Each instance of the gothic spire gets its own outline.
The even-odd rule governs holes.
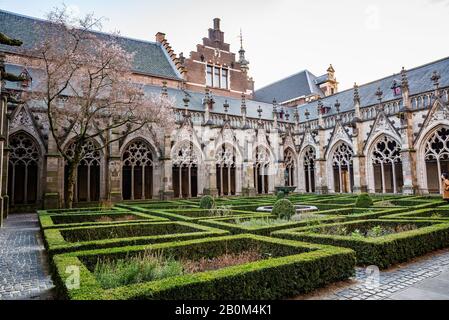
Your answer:
[[[241,70],[245,72],[247,72],[249,69],[249,62],[245,57],[245,52],[246,52],[243,47],[243,38],[242,31],[240,28],[240,44],[241,46],[239,52],[239,62],[241,66]]]

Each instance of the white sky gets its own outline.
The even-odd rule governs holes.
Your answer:
[[[230,0],[226,1],[192,0],[145,1],[141,0],[65,0],[66,4],[80,14],[92,12],[99,16],[108,18],[104,22],[104,31],[119,30],[123,36],[154,41],[154,36],[158,31],[165,32],[176,53],[183,52],[187,56],[207,34],[207,29],[211,27],[213,17],[222,18],[222,29],[225,33],[225,41],[231,44],[231,50],[237,52],[239,48],[238,30],[243,29],[245,47],[250,65],[250,73],[256,81],[256,89],[304,69],[308,69],[317,76],[323,74],[331,62],[334,66],[341,90],[351,87],[354,82],[361,84],[399,72],[402,66],[410,68],[449,56],[449,0],[308,0]],[[0,8],[6,10],[37,17],[44,17],[46,12],[63,2],[48,0],[33,1],[25,0],[0,0]]]

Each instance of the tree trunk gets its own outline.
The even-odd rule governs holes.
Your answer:
[[[77,170],[76,170],[78,165],[74,161],[70,161],[68,164],[68,168],[67,187],[67,195],[65,203],[66,208],[72,209],[71,208],[73,207],[74,193],[75,179]]]

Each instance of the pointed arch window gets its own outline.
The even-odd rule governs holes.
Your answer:
[[[23,132],[19,132],[11,136],[9,140],[10,149],[9,162],[9,175],[10,205],[25,204],[32,204],[37,202],[38,198],[38,183],[40,154],[38,146],[34,139],[28,134]]]
[[[290,187],[294,186],[295,181],[294,176],[295,178],[295,156],[293,152],[293,151],[289,148],[284,151],[284,155],[285,175],[285,185]]]
[[[426,142],[425,147],[425,159],[427,175],[428,188],[429,192],[434,193],[443,192],[440,180],[442,173],[449,172],[449,127],[445,126],[438,129],[434,132]]]
[[[351,147],[347,144],[345,142],[341,142],[335,150],[332,157],[334,180],[334,191],[340,193],[351,193],[353,190],[353,151]]]
[[[270,158],[268,150],[264,147],[260,146],[256,148],[254,168],[254,186],[256,190],[256,193],[261,194],[267,194],[269,191],[269,174]]]
[[[217,153],[216,158],[216,163],[217,175],[216,173],[217,181],[217,185],[219,192],[219,196],[228,195],[236,195],[236,158],[233,146],[231,146],[224,144]]]
[[[313,193],[316,191],[315,186],[315,168],[316,154],[315,149],[311,146],[310,146],[305,150],[303,159],[304,161],[305,180],[305,184],[306,188],[305,189],[307,193]]]
[[[200,157],[193,143],[189,141],[184,141],[177,146],[173,153],[173,165],[172,169],[173,177],[173,186],[175,197],[182,198],[198,197],[198,168]]]
[[[83,145],[81,155],[82,158],[77,168],[74,190],[74,202],[95,202],[100,200],[101,168],[101,153],[98,149],[97,144],[90,140]],[[67,147],[67,155],[73,158],[75,153],[75,144],[73,143]],[[67,198],[67,195],[68,167],[66,163],[65,170],[65,190]]]
[[[153,155],[150,146],[144,140],[139,139],[131,142],[126,148],[122,156],[122,195],[124,200],[147,199],[151,199],[153,192],[153,166],[154,168]]]
[[[384,135],[375,142],[371,156],[371,160],[373,164],[375,188],[375,191],[379,193],[397,193],[402,190],[403,180],[401,153],[400,154],[401,148],[397,141],[386,135]]]

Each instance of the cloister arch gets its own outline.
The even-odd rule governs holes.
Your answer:
[[[424,184],[429,193],[441,193],[443,190],[440,181],[441,174],[445,172],[449,172],[449,125],[438,125],[430,130],[423,140],[420,150],[419,156],[422,163],[424,178]]]
[[[199,167],[201,163],[201,152],[195,144],[188,140],[184,140],[175,145],[172,150],[172,166],[173,188],[175,197],[180,198],[186,198],[197,197],[200,189],[199,182],[200,182],[199,175]]]
[[[300,157],[300,168],[304,168],[300,172],[301,182],[303,185],[302,191],[309,193],[313,193],[316,191],[315,174],[316,154],[316,150],[313,146],[309,145],[310,146],[305,147]]]
[[[103,156],[96,141],[91,139],[84,144],[82,148],[82,158],[77,168],[75,176],[74,197],[74,202],[95,202],[100,200],[101,194],[102,168]],[[64,183],[65,197],[67,198],[68,167],[66,163],[64,170]],[[75,144],[72,142],[67,144],[66,151],[69,157],[73,157],[75,148]]]
[[[272,181],[270,181],[271,172],[270,171],[272,164],[272,157],[269,149],[262,145],[258,145],[254,150],[254,187],[257,194],[267,194],[270,192],[271,186]]]
[[[9,141],[10,153],[9,157],[8,178],[8,190],[10,190],[10,205],[25,204],[33,204],[37,202],[39,198],[39,191],[40,169],[42,166],[42,159],[39,145],[33,137],[24,131],[18,131],[10,136]]]
[[[150,199],[153,197],[154,183],[154,168],[155,152],[148,142],[141,138],[135,138],[128,143],[123,150],[122,155],[122,196],[124,200],[146,199]]]
[[[238,194],[239,190],[240,181],[240,172],[239,168],[242,162],[241,157],[237,148],[229,143],[222,143],[217,149],[215,153],[216,157],[216,181],[218,192],[220,196],[227,195],[234,195]]]
[[[341,140],[334,144],[334,145],[328,154],[329,155],[328,162],[328,174],[329,184],[331,191],[338,193],[352,193],[353,189],[354,182],[353,165],[353,157],[354,153],[352,148],[346,141]]]
[[[296,156],[294,151],[290,148],[286,148],[284,151],[284,155],[285,177],[285,185],[291,187],[295,186],[297,181],[295,176],[297,168],[296,161]]]
[[[401,144],[394,138],[389,135],[381,134],[374,141],[369,148],[367,160],[368,162],[368,179],[369,189],[371,192],[382,193],[399,193],[402,191],[403,183],[403,176],[401,154]]]

